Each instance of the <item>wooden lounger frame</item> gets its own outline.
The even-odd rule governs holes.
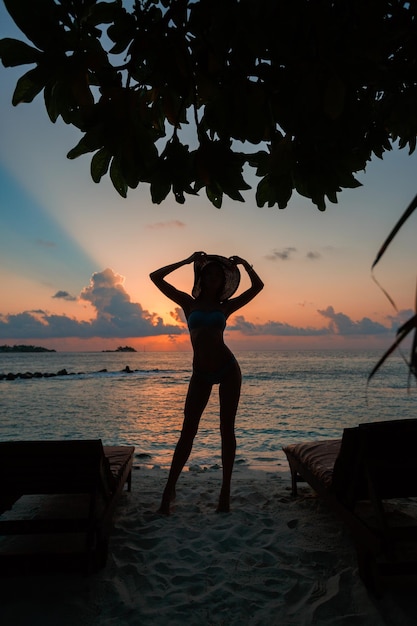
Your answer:
[[[297,495],[297,482],[306,481],[344,521],[350,531],[357,551],[359,572],[366,585],[371,588],[375,588],[382,575],[417,575],[417,520],[394,515],[387,505],[389,500],[417,497],[417,419],[406,419],[362,424],[355,428],[348,428],[344,430],[342,439],[326,441],[291,444],[283,448],[290,466],[293,495]]]
[[[106,561],[113,516],[117,502],[125,484],[130,492],[134,446],[105,446],[98,440],[38,441],[0,442],[0,561],[3,573],[14,569],[22,572],[33,566],[37,569],[46,569],[69,566],[86,568],[91,571],[103,566]],[[25,513],[19,515],[19,500],[25,496],[40,496],[39,502],[44,504],[39,513],[32,517],[24,517]],[[53,538],[52,547],[39,551],[39,544],[48,537]],[[10,542],[11,536],[18,536],[25,539],[26,550],[21,551],[15,537]],[[69,547],[74,536],[78,547],[73,553]]]

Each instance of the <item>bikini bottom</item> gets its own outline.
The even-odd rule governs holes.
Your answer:
[[[193,366],[193,374],[200,379],[207,383],[212,385],[221,383],[224,378],[237,363],[236,357],[232,356],[228,362],[222,367],[210,372],[204,371],[198,369]]]

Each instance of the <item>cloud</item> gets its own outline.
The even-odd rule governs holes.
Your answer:
[[[141,304],[132,301],[124,286],[124,277],[108,268],[93,274],[89,283],[81,292],[79,299],[90,303],[95,312],[95,317],[88,321],[80,321],[67,315],[53,314],[41,309],[35,309],[16,314],[0,315],[0,338],[5,339],[92,338],[122,338],[145,337],[164,335],[175,341],[175,337],[187,332],[184,313],[178,306],[169,312],[174,324],[165,324],[159,315],[143,309]],[[254,323],[247,320],[241,315],[235,316],[228,325],[228,332],[238,332],[247,336],[274,336],[297,337],[366,335],[370,336],[394,333],[398,327],[413,315],[413,311],[401,311],[398,315],[387,317],[387,326],[365,317],[356,322],[342,312],[336,313],[332,305],[317,312],[327,321],[326,325],[320,328],[295,326],[285,322],[270,320],[265,323]],[[76,299],[65,291],[57,291],[53,298],[68,300]]]
[[[96,313],[95,318],[89,321],[79,321],[64,315],[50,314],[43,310],[34,310],[12,315],[0,315],[0,338],[61,338],[66,337],[89,338],[93,337],[110,338],[138,337],[162,335],[177,335],[185,332],[185,328],[174,325],[165,325],[161,317],[156,314],[144,310],[140,304],[132,302],[124,287],[124,278],[109,268],[101,272],[94,273],[88,286],[83,289],[80,295],[80,299],[90,302]],[[56,292],[61,296],[67,292]]]
[[[54,299],[62,299],[68,301],[75,301],[78,299],[74,296],[73,296],[66,291],[59,290],[51,297]]]
[[[310,308],[315,306],[313,302],[309,301],[298,302],[298,306],[302,308]]]
[[[415,311],[412,309],[400,310],[396,315],[387,316],[387,319],[389,319],[392,325],[392,328],[396,330],[408,320],[415,315]]]
[[[307,251],[306,257],[310,260],[317,260],[321,258],[321,254],[319,252],[313,251],[309,251],[308,253]]]
[[[185,223],[179,220],[173,220],[169,221],[163,222],[158,222],[150,224],[147,225],[147,228],[152,229],[158,229],[183,228],[186,226]]]
[[[243,316],[236,316],[232,326],[228,326],[228,330],[240,331],[243,335],[258,336],[266,335],[275,336],[298,337],[331,336],[330,335],[350,336],[354,335],[371,336],[386,334],[393,334],[402,323],[413,315],[412,311],[402,311],[396,317],[391,316],[387,317],[389,324],[385,325],[365,317],[358,321],[354,321],[343,313],[336,313],[331,305],[324,310],[318,310],[318,313],[328,320],[328,324],[322,328],[306,327],[298,327],[287,323],[276,321],[270,321],[260,324],[255,324],[246,320]]]
[[[275,321],[271,321],[261,324],[256,324],[249,322],[242,316],[236,316],[234,320],[234,325],[229,327],[228,330],[240,331],[244,335],[258,336],[262,335],[283,336],[305,336],[303,337],[312,336],[330,335],[330,332],[328,328],[322,328],[318,329],[310,327],[297,327],[286,323]]]
[[[271,261],[284,260],[284,261],[289,260],[293,253],[297,252],[297,249],[294,247],[287,247],[281,250],[275,249],[270,254],[266,255],[266,258]]]
[[[351,335],[377,335],[391,333],[398,327],[398,315],[395,319],[391,317],[388,318],[391,322],[389,326],[385,326],[367,317],[365,317],[358,321],[353,321],[346,315],[342,313],[336,313],[331,305],[324,310],[318,310],[318,313],[329,320],[329,328],[333,333],[346,336]]]
[[[274,249],[271,253],[266,255],[265,259],[272,261],[287,261],[292,259],[294,255],[298,252],[297,248],[291,246],[281,249]],[[323,257],[320,252],[314,251],[308,251],[306,254],[306,259],[314,261],[319,259]]]
[[[181,324],[186,324],[186,319],[185,315],[183,311],[180,307],[175,307],[174,311],[170,311],[170,316],[177,322]]]

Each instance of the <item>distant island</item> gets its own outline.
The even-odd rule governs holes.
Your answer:
[[[136,351],[133,347],[127,346],[121,347],[123,346],[119,346],[117,349],[113,350],[104,350],[101,352],[136,352]]]
[[[40,346],[26,345],[15,345],[11,346],[7,345],[0,345],[0,352],[57,352],[53,349],[48,349]]]

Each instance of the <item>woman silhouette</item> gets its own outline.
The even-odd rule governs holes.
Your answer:
[[[219,384],[221,444],[223,480],[217,510],[219,512],[228,512],[230,508],[230,486],[236,448],[235,432],[234,428],[241,387],[241,373],[239,365],[231,351],[224,343],[223,333],[229,316],[252,300],[263,289],[263,282],[247,261],[237,256],[227,258],[216,255],[208,255],[203,252],[195,252],[188,258],[156,270],[150,274],[150,278],[163,294],[182,307],[188,324],[193,351],[193,370],[185,402],[183,427],[173,457],[159,512],[168,515],[170,511],[170,502],[175,499],[175,486],[181,472],[190,454],[201,417],[209,399],[213,385]],[[194,262],[195,283],[191,295],[177,289],[165,280],[166,276],[177,269]],[[251,281],[251,286],[237,297],[231,298],[240,283],[239,263],[244,267]]]

